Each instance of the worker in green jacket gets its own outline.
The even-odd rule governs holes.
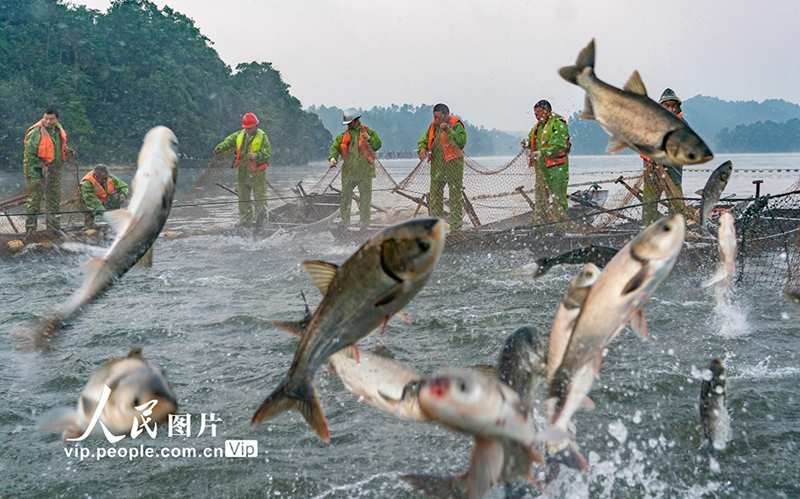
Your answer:
[[[526,139],[521,142],[522,147],[530,150],[530,166],[539,168],[549,191],[553,198],[560,208],[553,210],[553,215],[557,218],[562,218],[566,216],[567,208],[567,188],[569,177],[569,162],[568,155],[571,150],[570,136],[566,120],[561,116],[552,112],[551,104],[546,100],[541,100],[534,105],[534,112],[537,122]],[[534,202],[534,206],[549,206],[549,201],[546,197],[542,197],[542,189],[536,189]],[[546,210],[535,210],[533,225],[550,222],[550,218],[545,218]]]
[[[360,120],[361,114],[356,108],[349,108],[344,111],[342,124],[347,126],[347,130],[336,137],[330,149],[328,158],[330,168],[335,167],[340,156],[343,160],[342,167],[342,189],[340,203],[342,225],[346,230],[350,225],[351,205],[355,186],[359,191],[359,200],[360,226],[363,230],[369,226],[371,217],[372,181],[376,176],[375,161],[376,157],[375,152],[381,148],[382,144],[381,140],[376,132],[361,124]]]
[[[663,166],[641,154],[644,170],[644,184],[642,190],[642,227],[648,226],[662,217],[658,209],[658,201],[663,193],[670,198],[683,198],[682,185],[683,166]],[[658,101],[662,106],[683,120],[681,106],[682,102],[671,88],[666,88]],[[685,208],[682,201],[678,200],[669,201],[668,211],[670,215],[677,214],[685,215]],[[668,178],[662,178],[662,168]]]
[[[99,164],[82,178],[80,186],[80,193],[87,212],[85,218],[85,226],[94,227],[94,218],[108,210],[120,209],[125,200],[130,198],[129,186],[118,177],[110,173],[107,165]]]
[[[232,167],[237,169],[244,154],[247,160],[243,166],[238,169],[238,184],[239,220],[244,225],[252,224],[262,207],[266,207],[267,201],[267,188],[266,171],[272,152],[271,144],[265,132],[257,127],[259,121],[254,113],[248,113],[243,116],[242,123],[243,129],[228,136],[214,150],[214,154],[226,154],[235,150],[235,159]],[[251,202],[251,191],[253,198]]]
[[[446,183],[449,187],[450,231],[462,231],[463,221],[462,209],[463,203],[462,195],[463,187],[464,159],[463,150],[467,141],[467,135],[464,125],[460,119],[450,115],[449,107],[444,104],[440,103],[433,107],[433,121],[425,133],[418,142],[418,154],[421,161],[430,161],[430,188],[428,202],[429,216],[438,217],[444,216],[444,188]]]
[[[74,151],[68,147],[66,134],[59,121],[59,112],[54,108],[47,108],[40,121],[28,128],[24,137],[23,170],[26,180],[28,195],[26,202],[26,233],[34,233],[37,229],[42,200],[44,196],[47,212],[46,225],[49,230],[60,231],[60,211],[62,164],[74,155]]]

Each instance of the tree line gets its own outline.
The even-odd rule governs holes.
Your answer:
[[[362,110],[361,123],[373,129],[381,136],[382,146],[379,155],[391,155],[395,153],[416,152],[418,142],[430,125],[432,119],[433,105],[424,104],[417,106],[406,104],[399,106],[394,104],[388,107],[373,107],[368,110]],[[462,119],[468,136],[465,154],[472,156],[515,155],[520,149],[519,142],[522,137],[498,130],[471,125],[467,120]],[[308,110],[318,115],[325,126],[333,135],[337,135],[345,130],[342,120],[343,110],[337,107],[328,107],[324,106],[311,106]],[[455,110],[451,110],[452,114],[461,117]]]
[[[144,135],[154,125],[168,125],[177,135],[182,156],[210,160],[214,145],[240,127],[243,113],[255,112],[273,144],[273,164],[299,164],[324,157],[332,138],[315,114],[303,110],[299,101],[290,95],[288,86],[270,63],[240,63],[233,72],[219,57],[210,40],[202,35],[191,19],[165,6],[163,10],[147,0],[114,0],[105,14],[83,7],[73,7],[60,0],[3,0],[0,4],[0,166],[20,168],[24,131],[40,118],[44,109],[55,105],[80,162],[134,163]]]
[[[783,123],[777,123],[772,121],[758,122],[747,125],[739,125],[732,129],[724,128],[716,135],[716,142],[720,152],[737,153],[800,152],[800,119],[794,118]]]

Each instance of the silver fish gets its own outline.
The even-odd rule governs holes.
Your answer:
[[[715,274],[709,279],[701,284],[701,287],[707,287],[714,286],[717,304],[721,304],[724,300],[724,296],[736,274],[737,243],[733,216],[727,212],[721,215],[719,220],[718,243],[718,250],[719,258]]]
[[[297,409],[322,440],[329,442],[329,431],[316,391],[312,384],[314,375],[320,366],[332,355],[344,348],[353,345],[402,309],[428,281],[444,245],[444,221],[429,218],[412,220],[386,228],[375,235],[352,255],[341,267],[320,261],[307,261],[302,264],[324,296],[305,328],[290,369],[275,391],[264,400],[252,417],[252,424],[258,424],[288,410]]]
[[[708,366],[708,372],[704,374],[702,383],[699,408],[704,437],[712,448],[719,451],[724,450],[730,437],[730,424],[726,404],[727,399],[725,370],[721,359],[715,357]]]
[[[142,410],[135,409],[155,399],[156,403],[152,408],[151,420],[156,423],[165,423],[169,414],[176,414],[178,407],[177,400],[169,383],[162,372],[143,359],[140,349],[133,349],[128,356],[107,362],[94,373],[78,398],[77,409],[63,408],[55,408],[43,413],[36,428],[43,431],[63,431],[62,439],[81,437],[87,430],[100,401],[104,387],[108,386],[111,390],[98,421],[104,425],[113,435],[118,436],[130,432],[136,419],[141,417]],[[102,426],[96,425],[92,430],[92,434],[102,434]]]
[[[512,482],[521,477],[533,481],[529,469],[537,457],[530,450],[515,440],[504,439],[494,442],[480,436],[476,436],[468,470],[464,475],[450,476],[410,474],[400,477],[430,498],[466,499],[470,497],[483,497],[495,484]],[[523,403],[532,404],[535,398],[538,387],[544,377],[544,346],[540,335],[534,326],[526,325],[517,329],[506,339],[498,360],[497,376],[504,383],[515,390]],[[501,445],[502,453],[498,452],[497,442]]]
[[[585,119],[595,119],[611,137],[606,149],[610,153],[618,153],[628,147],[663,165],[677,166],[703,163],[713,159],[713,153],[701,138],[681,119],[649,98],[638,72],[634,72],[622,90],[614,87],[598,79],[594,74],[595,46],[593,39],[580,53],[574,66],[561,68],[559,74],[567,81],[581,87],[586,91],[585,104],[581,117]]]
[[[716,205],[725,189],[732,173],[733,169],[733,165],[731,161],[727,161],[715,169],[709,177],[702,191],[700,213],[700,230],[705,233],[707,230],[708,220],[712,210]]]
[[[647,328],[640,308],[672,269],[683,244],[685,232],[684,218],[679,214],[669,218],[664,218],[646,228],[630,242],[611,260],[590,290],[575,324],[567,349],[549,387],[548,414],[553,414],[547,424],[568,433],[568,426],[574,414],[580,407],[593,404],[586,398],[595,377],[599,372],[603,351],[629,321],[634,329],[643,338],[647,338]]]
[[[601,271],[595,264],[589,263],[583,267],[572,280],[558,306],[549,336],[549,346],[547,352],[547,361],[546,380],[549,387],[554,374],[562,360],[571,336],[573,327],[591,287],[597,280]]]
[[[147,134],[139,154],[137,171],[131,184],[132,194],[128,208],[106,212],[105,216],[116,233],[114,241],[102,257],[90,259],[83,264],[85,279],[83,285],[63,304],[47,312],[35,326],[33,338],[35,346],[45,346],[51,341],[54,334],[64,323],[125,274],[152,246],[165,224],[171,208],[178,172],[177,140],[171,129],[162,126],[151,129]]]

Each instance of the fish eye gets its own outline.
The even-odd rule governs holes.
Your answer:
[[[140,405],[139,401],[140,402],[138,397],[135,397],[133,401],[133,406],[136,407]]]
[[[465,392],[467,391],[467,386],[465,382],[461,381],[458,386],[460,390],[460,391]]]
[[[688,157],[690,160],[694,160],[696,158],[696,154],[694,152],[690,152],[688,155]]]
[[[665,232],[669,232],[670,230],[670,229],[669,225],[665,224],[662,226],[662,230]]]
[[[420,250],[424,251],[422,252],[426,252],[430,249],[430,244],[426,241],[421,239],[417,241],[417,244]]]

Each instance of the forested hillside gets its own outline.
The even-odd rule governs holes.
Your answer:
[[[316,115],[305,111],[270,63],[258,62],[239,64],[234,72],[220,59],[211,42],[195,26],[191,19],[166,7],[162,10],[146,0],[115,0],[106,14],[54,0],[1,0],[0,5],[0,168],[18,168],[21,163],[23,135],[28,126],[39,120],[45,107],[56,106],[80,163],[109,162],[134,163],[144,134],[154,125],[167,125],[178,135],[182,156],[210,159],[214,145],[240,127],[243,113],[256,112],[274,147],[273,164],[295,164],[323,158],[332,139]]]
[[[363,111],[362,123],[376,131],[382,139],[383,144],[380,153],[387,154],[402,152],[416,151],[418,141],[428,128],[432,120],[433,105],[412,106],[408,103],[401,106],[375,107]],[[466,154],[472,156],[513,155],[520,151],[519,143],[522,137],[494,129],[489,130],[471,125],[468,120],[453,109],[451,113],[463,119],[467,133],[467,145],[465,149]],[[346,129],[342,122],[343,110],[337,107],[313,106],[308,110],[316,113],[330,132],[336,136]]]

